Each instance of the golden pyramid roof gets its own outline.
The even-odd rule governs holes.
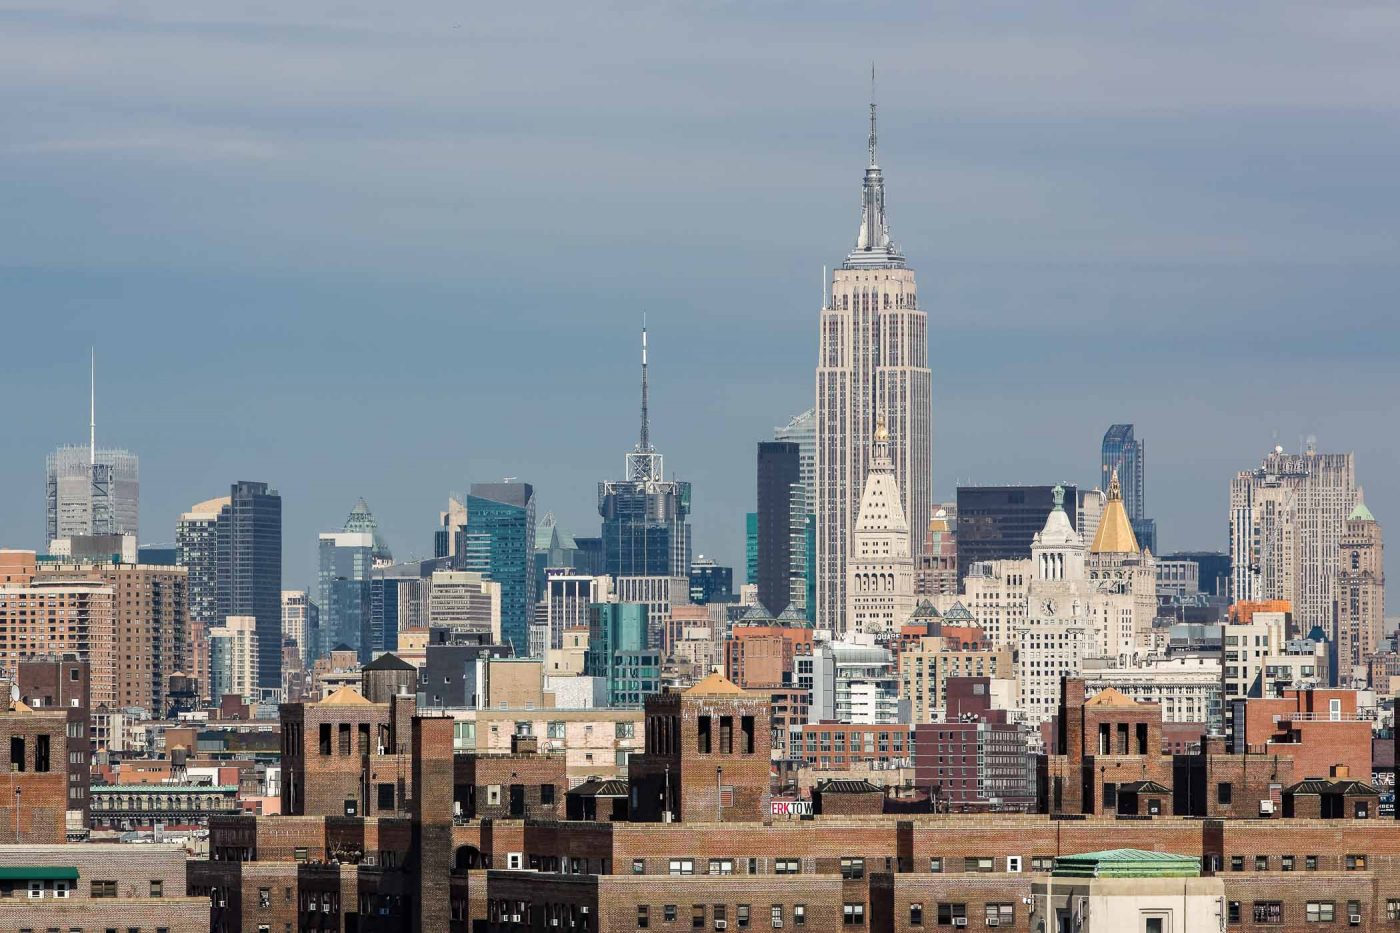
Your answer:
[[[343,686],[333,692],[324,699],[320,701],[318,705],[334,705],[351,706],[374,705],[369,700],[349,686]]]
[[[1106,687],[1087,700],[1084,705],[1094,707],[1134,707],[1138,705],[1135,700],[1113,687]]]
[[[1090,549],[1090,553],[1136,554],[1141,552],[1122,500],[1121,489],[1116,469],[1112,474],[1106,505]]]
[[[713,672],[683,692],[687,695],[707,696],[726,695],[744,695],[748,693],[718,672]]]

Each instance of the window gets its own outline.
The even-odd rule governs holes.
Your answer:
[[[1232,784],[1229,782],[1221,782],[1217,784],[1217,804],[1224,806],[1229,806],[1232,802]]]
[[[852,880],[864,877],[864,858],[842,857],[840,863],[841,875],[843,879]]]
[[[706,920],[706,907],[702,904],[692,905],[692,929],[700,929],[704,928]]]
[[[1048,872],[1054,869],[1054,857],[1045,856],[1031,857],[1030,864],[1031,871],[1036,872]]]
[[[668,904],[663,906],[663,919],[668,922],[674,922],[677,917],[677,906],[673,904]]]
[[[793,907],[793,914],[794,924],[798,926],[805,925],[806,912],[805,911],[805,904],[795,904]]]
[[[1295,857],[1292,855],[1284,855],[1280,857],[1280,871],[1290,872],[1295,870]]]
[[[783,925],[783,909],[782,905],[775,904],[771,906],[771,923],[773,928],[781,928]]]
[[[1391,921],[1400,920],[1400,899],[1388,899],[1386,902],[1386,918]]]
[[[732,859],[709,859],[708,874],[715,875],[733,875],[734,864]]]
[[[551,805],[555,803],[556,793],[555,785],[551,784],[541,784],[539,789],[540,791],[540,800],[542,805]]]
[[[1350,871],[1363,871],[1367,869],[1367,856],[1363,854],[1348,854],[1345,858],[1345,870]]]
[[[746,904],[740,904],[736,906],[736,918],[737,926],[741,929],[745,929],[749,928],[750,922],[750,905]]]
[[[1161,915],[1150,915],[1144,917],[1144,933],[1165,933],[1165,917]]]
[[[774,860],[774,874],[796,874],[800,873],[800,863],[798,858],[780,858]]]
[[[566,738],[566,724],[562,721],[549,721],[547,725],[546,738],[552,739],[562,740]]]
[[[1241,923],[1241,904],[1237,901],[1229,901],[1227,911],[1227,921],[1230,923]]]
[[[964,867],[965,872],[992,872],[994,869],[994,860],[990,857],[966,857]]]
[[[393,783],[385,782],[381,782],[376,784],[376,796],[377,794],[376,806],[378,810],[393,810],[395,805],[394,801],[395,793],[395,787]]]
[[[1365,819],[1369,818],[1369,806],[1367,801],[1362,800],[1354,802],[1354,814],[1356,819]]]
[[[115,880],[92,880],[90,890],[90,896],[94,898],[113,898],[117,897],[117,884]]]
[[[1264,855],[1255,855],[1254,866],[1255,871],[1268,871],[1268,856]]]
[[[1007,903],[990,903],[986,905],[986,926],[1010,927],[1015,923],[1014,903]]]
[[[845,903],[843,906],[843,925],[850,926],[863,926],[865,922],[865,905],[862,903]]]
[[[269,908],[271,899],[269,888],[259,888],[258,896],[260,908]]]
[[[1283,920],[1283,906],[1281,901],[1256,901],[1253,905],[1253,921],[1258,924],[1281,924]]]
[[[1244,869],[1244,857],[1236,855],[1230,857],[1230,868],[1232,872],[1242,872]]]
[[[673,876],[690,875],[694,875],[694,864],[692,859],[671,859],[669,862],[669,874]]]
[[[1316,871],[1318,866],[1318,857],[1315,855],[1307,855],[1305,858],[1305,869],[1309,871]]]
[[[298,847],[294,849],[294,859],[298,862],[303,862],[307,861],[308,855],[308,849],[304,847]]]
[[[1308,902],[1306,906],[1306,922],[1332,922],[1335,918],[1335,909],[1334,902],[1328,901],[1326,902]]]
[[[70,883],[65,880],[59,880],[54,882],[53,889],[53,897],[60,899],[64,899],[68,898],[70,890]]]
[[[1353,918],[1357,918],[1358,924],[1361,913],[1361,903],[1357,900],[1351,900],[1347,902],[1346,911],[1350,922]]]
[[[649,927],[649,905],[638,905],[637,910],[637,915],[636,924],[639,929],[645,929]]]
[[[633,859],[631,867],[632,874],[640,875],[645,873],[645,859]]]
[[[486,797],[487,805],[494,806],[499,806],[501,802],[501,786],[496,784],[486,786]]]
[[[929,861],[929,871],[932,873],[943,873],[943,859],[940,857],[931,857]]]
[[[635,722],[615,722],[615,739],[631,739],[635,737]]]
[[[948,903],[940,902],[937,907],[937,926],[953,926],[956,919],[961,919],[965,922],[957,925],[966,926],[966,903]]]
[[[28,882],[28,897],[31,899],[40,899],[43,897],[44,885],[42,881],[34,881],[32,880]]]
[[[912,926],[921,926],[923,923],[923,907],[922,903],[911,903],[909,910],[909,924]]]

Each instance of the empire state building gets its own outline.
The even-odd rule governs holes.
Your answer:
[[[888,433],[888,449],[910,533],[910,554],[919,554],[931,515],[931,375],[928,365],[927,316],[918,306],[915,275],[891,239],[886,213],[883,176],[876,157],[876,104],[870,103],[869,163],[864,174],[861,223],[855,247],[831,276],[830,297],[820,315],[819,359],[816,374],[816,518],[817,626],[841,634],[847,630],[847,569],[852,533],[869,467],[876,423],[883,422]]]

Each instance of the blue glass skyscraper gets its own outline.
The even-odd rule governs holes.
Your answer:
[[[598,487],[598,506],[602,522],[603,572],[613,576],[657,576],[688,577],[691,563],[690,528],[687,521],[690,508],[691,483],[664,479],[663,459],[650,442],[647,393],[646,330],[642,332],[642,395],[640,436],[637,445],[625,458],[625,480],[601,482]]]
[[[528,482],[473,483],[467,501],[467,520],[463,538],[464,546],[457,555],[458,569],[477,572],[501,585],[501,630],[503,640],[512,646],[517,657],[528,653],[528,626],[535,598],[535,503],[532,486]]]

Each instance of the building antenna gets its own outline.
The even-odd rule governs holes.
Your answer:
[[[647,340],[646,315],[644,311],[643,319],[641,353],[641,424],[638,451],[647,453],[651,448],[649,438],[648,389],[647,368]]]
[[[95,347],[90,347],[90,466],[95,465]]]
[[[822,268],[822,303],[821,307],[826,310],[827,306],[828,296],[827,290],[828,284],[827,277],[828,279],[827,266],[824,264]]]
[[[877,146],[876,119],[877,106],[875,99],[875,65],[872,60],[871,70],[870,130],[868,142],[869,152],[869,163],[872,167],[877,164],[876,153]]]

